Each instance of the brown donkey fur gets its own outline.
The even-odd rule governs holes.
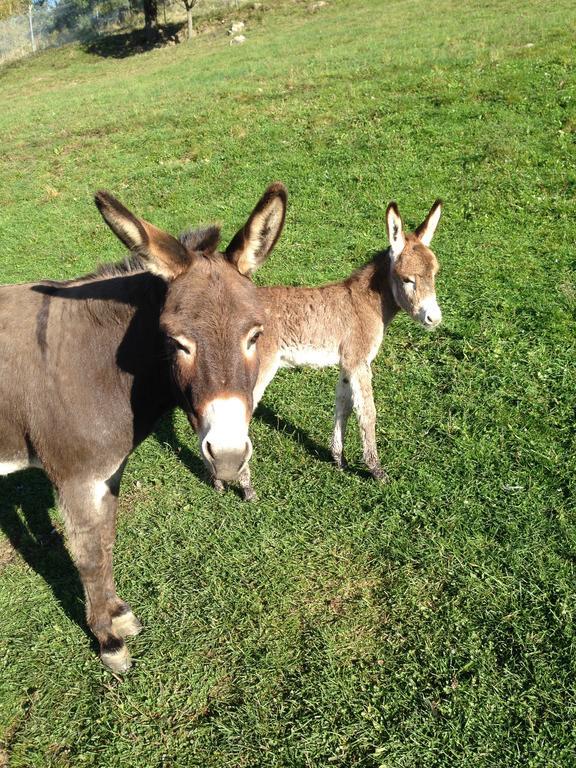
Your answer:
[[[255,408],[279,367],[340,365],[340,375],[336,390],[335,419],[331,450],[336,466],[344,468],[343,445],[348,418],[354,408],[358,419],[362,439],[364,461],[375,480],[386,480],[386,474],[379,461],[375,432],[376,415],[371,382],[371,364],[380,347],[385,329],[401,308],[428,329],[440,324],[441,314],[435,295],[435,278],[439,264],[429,247],[441,214],[441,201],[437,200],[424,221],[412,234],[404,234],[396,203],[388,205],[386,217],[390,247],[342,282],[316,287],[263,286],[258,289],[264,313],[263,332],[258,342],[260,371],[254,393]],[[240,482],[245,500],[254,498],[248,465],[241,474]],[[222,483],[215,481],[215,488],[222,490]]]
[[[42,467],[58,491],[66,525],[68,544],[84,586],[88,624],[99,642],[102,661],[115,672],[124,672],[131,664],[124,638],[138,632],[141,624],[115,590],[112,567],[117,501],[122,473],[129,453],[151,432],[160,416],[180,404],[200,437],[202,456],[217,479],[234,480],[251,455],[248,431],[259,364],[253,341],[265,318],[259,292],[247,276],[268,256],[283,228],[286,198],[284,187],[276,183],[268,189],[245,224],[223,254],[216,251],[220,234],[216,227],[191,232],[177,239],[132,214],[108,193],[98,193],[95,201],[107,224],[136,256],[123,267],[105,267],[99,273],[70,281],[0,286],[0,476],[32,465]]]

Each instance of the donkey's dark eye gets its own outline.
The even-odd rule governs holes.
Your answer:
[[[255,332],[249,337],[248,344],[249,348],[255,344],[262,334],[262,332],[263,331],[259,330]]]
[[[185,343],[180,339],[173,337],[168,337],[168,342],[171,347],[174,351],[179,351],[183,352],[189,356],[192,352],[191,342]]]
[[[415,284],[416,280],[408,277],[403,277],[402,280],[404,284]]]

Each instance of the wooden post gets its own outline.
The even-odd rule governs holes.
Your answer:
[[[28,7],[28,11],[29,23],[31,43],[33,52],[36,52],[36,46],[33,28],[32,15],[32,10],[33,6],[31,2]]]
[[[193,35],[193,16],[192,18],[193,3],[188,2],[186,6],[187,12],[187,23],[188,39],[191,39]]]

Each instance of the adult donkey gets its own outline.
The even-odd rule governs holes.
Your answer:
[[[390,247],[343,281],[316,287],[264,286],[257,289],[263,310],[265,331],[259,345],[260,367],[254,397],[254,408],[279,368],[301,366],[321,367],[339,365],[340,375],[336,391],[334,428],[331,448],[334,461],[339,468],[344,468],[343,444],[347,423],[352,410],[356,411],[362,439],[364,460],[372,476],[378,480],[386,480],[387,476],[379,460],[375,435],[376,415],[371,380],[371,364],[379,350],[385,330],[399,310],[403,310],[424,327],[432,329],[441,322],[442,314],[436,298],[435,279],[439,266],[430,245],[441,215],[441,201],[437,200],[420,226],[412,233],[405,233],[396,203],[389,204],[386,214],[387,229]],[[248,463],[239,478],[245,500],[255,498]],[[223,483],[215,478],[215,487],[222,491]]]
[[[189,232],[177,239],[134,215],[105,191],[96,194],[96,204],[110,228],[135,256],[124,265],[103,267],[98,273],[66,282],[41,282],[0,287],[0,476],[30,466],[41,466],[57,489],[65,521],[69,548],[78,568],[85,592],[88,625],[100,643],[101,660],[114,672],[125,672],[132,663],[123,638],[137,633],[142,627],[129,606],[117,595],[112,572],[112,555],[120,481],[128,455],[152,430],[159,417],[179,404],[199,435],[202,457],[219,480],[233,481],[249,460],[252,449],[248,434],[258,370],[255,342],[264,321],[258,292],[248,276],[269,255],[283,228],[287,195],[282,184],[270,185],[247,221],[223,254],[216,251],[220,234],[216,226]]]

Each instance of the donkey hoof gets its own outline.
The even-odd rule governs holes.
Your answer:
[[[215,478],[213,480],[213,487],[216,492],[220,494],[224,493],[225,488],[224,485],[223,481]]]
[[[139,619],[138,619],[131,610],[113,618],[112,621],[112,626],[114,633],[123,638],[136,636],[140,633],[143,627]]]
[[[242,497],[245,502],[252,502],[257,500],[257,495],[253,488],[251,486],[240,489],[242,490]]]
[[[122,674],[128,671],[132,665],[132,660],[129,652],[125,644],[123,642],[122,645],[114,650],[102,650],[100,657],[102,662],[111,672],[118,674]]]
[[[380,482],[385,483],[389,482],[389,477],[386,471],[380,466],[373,468],[369,470],[374,480]]]
[[[344,471],[348,469],[348,463],[344,456],[338,456],[340,457],[333,456],[333,458],[336,468],[340,471]]]

